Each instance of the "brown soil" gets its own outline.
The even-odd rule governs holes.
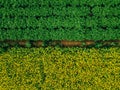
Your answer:
[[[103,46],[107,45],[108,46],[113,44],[111,43],[117,44],[115,45],[120,46],[120,40],[107,40],[109,41],[105,40],[107,41],[103,41]]]
[[[16,46],[14,45],[18,43],[17,42],[13,40],[7,40],[3,42],[6,43],[13,47],[14,46]]]
[[[95,44],[95,41],[91,40],[86,40],[82,42],[85,43],[86,46],[93,45]]]
[[[66,46],[70,47],[75,46],[82,46],[82,42],[78,41],[71,41],[63,40],[62,42],[61,40],[61,45],[66,47]]]
[[[120,43],[120,40],[115,40],[116,43]]]
[[[111,45],[112,41],[103,41],[103,46],[107,45]]]
[[[55,41],[50,41],[48,45],[51,46],[57,46],[57,45],[65,47],[71,47],[76,46],[81,47],[95,45],[96,43],[100,43],[104,46],[112,46],[110,45],[120,46],[120,40],[110,40],[106,41],[108,40],[104,41],[101,40],[97,41],[89,40],[79,41],[75,41],[61,40],[63,41],[57,40],[53,40]],[[14,44],[18,44],[19,46],[26,47],[26,42],[27,44],[28,40],[15,40],[17,41],[11,40],[7,40],[3,41],[0,41],[0,45],[2,43],[6,43],[10,45],[8,46],[12,46],[12,47],[16,45]],[[45,41],[37,40],[39,41],[34,41],[30,42],[31,44],[31,46],[36,47],[42,47],[44,42]]]
[[[57,40],[52,41],[49,45],[52,46],[60,45],[61,43],[61,41]]]
[[[33,46],[37,47],[41,47],[43,45],[43,41],[39,40],[34,42],[33,41]]]
[[[20,46],[25,47],[27,42],[29,41],[26,40],[19,40],[17,41]]]

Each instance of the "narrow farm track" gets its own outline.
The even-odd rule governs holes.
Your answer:
[[[16,46],[16,45],[20,47],[40,47],[44,46],[42,47],[46,46],[45,47],[49,46],[56,47],[54,46],[69,47],[77,47],[75,46],[80,47],[98,47],[111,46],[120,47],[120,40],[104,40],[106,41],[100,40],[96,41],[92,40],[76,41],[62,40],[50,40],[44,41],[40,40],[36,41],[32,40],[3,40],[5,41],[0,41],[0,47],[6,47],[4,46],[12,47]]]

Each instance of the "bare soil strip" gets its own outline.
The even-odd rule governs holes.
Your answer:
[[[55,40],[51,41],[53,40],[44,41],[38,40],[39,41],[29,40],[3,40],[5,41],[0,41],[0,48],[2,45],[2,47],[6,46],[13,47],[17,45],[17,46],[24,47],[28,47],[26,46],[30,45],[30,47],[39,47],[46,46],[50,46],[54,47],[55,46],[70,47],[75,47],[75,46],[79,47],[83,47],[96,46],[97,45],[102,47],[105,46],[120,46],[120,40],[105,40],[107,41],[97,40],[99,41],[90,40],[76,41],[62,40]]]

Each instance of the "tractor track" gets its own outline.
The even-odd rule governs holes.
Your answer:
[[[40,40],[4,40],[2,41],[1,39],[0,43],[0,47],[5,47],[6,46],[13,47],[17,45],[17,46],[22,47],[45,47],[49,46],[56,47],[54,46],[69,47],[92,47],[96,46],[100,47],[109,46],[116,46],[120,47],[120,40],[104,40],[106,41],[100,40],[96,41],[92,40],[86,40],[80,41],[76,41],[62,40],[48,40],[44,41]]]

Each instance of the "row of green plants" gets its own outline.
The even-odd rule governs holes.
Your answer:
[[[84,30],[86,29],[80,30],[66,30],[62,29],[57,31],[53,30],[49,31],[50,30],[46,31],[48,30],[30,30],[26,29],[28,30],[11,30],[3,31],[5,30],[0,30],[0,40],[10,39],[11,40],[51,40],[49,39],[56,40],[75,40],[79,41],[84,40],[112,40],[116,39],[120,40],[120,31],[119,29],[115,30],[111,29],[112,30],[104,30],[100,29],[99,31],[95,29],[93,30]]]
[[[58,28],[58,31],[61,27],[62,28],[66,30],[68,28],[77,29],[81,30],[79,29],[84,29],[86,27],[91,27],[91,29],[101,29],[103,27],[107,27],[107,29],[115,29],[115,27],[116,27],[120,28],[119,23],[120,25],[120,22],[119,17],[110,16],[106,18],[107,17],[99,17],[99,18],[95,16],[91,17],[87,16],[89,17],[81,17],[77,16],[77,17],[72,16],[72,14],[69,16],[51,16],[47,17],[39,16],[40,15],[31,17],[27,16],[29,17],[27,19],[24,15],[22,18],[19,16],[15,16],[15,18],[10,18],[9,16],[7,17],[3,17],[3,21],[2,19],[0,26],[1,30],[3,28],[8,28],[13,29],[17,28],[19,29],[24,28],[22,29],[26,28],[25,29],[29,28],[30,29],[31,27],[34,28],[38,27],[40,29],[44,29],[48,28],[49,29],[53,29]],[[37,18],[39,19],[36,19]]]
[[[101,5],[102,4],[111,6],[114,5],[120,4],[119,0],[115,0],[111,1],[110,0],[104,1],[97,0],[93,1],[83,0],[68,0],[67,1],[65,0],[60,1],[62,0],[56,0],[58,1],[54,0],[50,1],[52,0],[33,0],[35,1],[31,0],[27,1],[23,0],[25,1],[21,0],[23,1],[19,0],[14,1],[16,0],[12,1],[14,0],[4,1],[6,0],[0,0],[2,1],[0,2],[3,6],[4,4],[6,8],[9,4],[9,6],[12,5],[12,7],[16,7],[15,6],[19,7],[21,4],[21,7],[25,5],[35,6],[36,4],[40,4],[42,6],[46,5],[46,6],[50,4],[50,5],[55,6],[57,5],[66,6],[66,4],[70,4],[72,6],[81,5],[86,4],[91,6],[96,5]]]
[[[49,47],[45,48],[29,48],[31,49],[25,48],[12,48],[7,51],[7,52],[0,54],[0,90],[12,90],[10,89],[17,90],[28,90],[26,89],[33,90],[89,90],[119,90],[120,88],[120,80],[119,76],[120,72],[120,66],[119,68],[120,62],[120,48],[105,48],[99,49],[91,48],[93,49],[79,48],[60,48],[56,47],[54,48]]]
[[[91,9],[91,7],[84,6],[80,7],[69,7],[69,8],[58,6],[54,6],[53,8],[51,7],[44,7],[46,6],[39,8],[40,7],[27,8],[23,9],[19,8],[1,8],[1,14],[6,15],[12,14],[17,16],[18,15],[22,15],[20,14],[30,16],[41,15],[45,15],[43,16],[55,14],[56,15],[61,15],[66,16],[64,15],[77,16],[87,15],[91,12],[90,11],[94,14],[93,15],[97,16],[101,16],[112,15],[110,16],[114,15],[118,15],[120,13],[119,6],[117,7],[110,7],[106,5],[105,7],[96,6]]]

